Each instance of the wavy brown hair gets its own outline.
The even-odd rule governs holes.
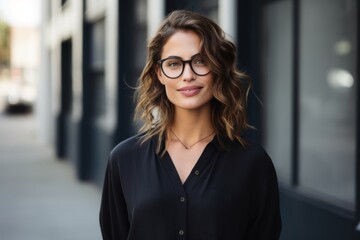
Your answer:
[[[244,146],[246,142],[241,135],[241,131],[251,127],[248,123],[246,111],[247,101],[247,97],[251,87],[251,82],[249,77],[244,73],[238,70],[236,66],[236,49],[235,44],[225,38],[225,34],[221,28],[213,21],[197,13],[184,10],[176,10],[168,15],[163,21],[155,35],[150,41],[148,45],[148,52],[146,64],[140,77],[137,88],[135,92],[137,103],[135,111],[135,119],[143,121],[143,125],[139,132],[145,133],[142,136],[142,143],[155,136],[158,138],[156,152],[159,154],[166,138],[166,134],[173,121],[174,113],[174,106],[167,98],[164,87],[157,78],[156,70],[158,60],[160,60],[163,47],[171,36],[178,31],[185,30],[190,30],[195,32],[201,38],[201,54],[207,61],[214,77],[212,107],[212,119],[219,142],[224,147],[223,137],[232,140],[237,140]]]

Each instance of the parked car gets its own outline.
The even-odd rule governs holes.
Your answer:
[[[24,81],[12,81],[8,84],[7,91],[5,97],[5,112],[8,113],[24,113],[31,112],[32,110],[35,99],[36,94],[35,87],[34,85]]]

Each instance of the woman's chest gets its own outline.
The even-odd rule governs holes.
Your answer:
[[[169,219],[185,213],[189,216],[199,216],[211,220],[217,221],[216,219],[224,218],[234,214],[244,213],[247,208],[249,192],[246,182],[243,177],[236,173],[236,166],[225,167],[216,161],[210,161],[206,164],[198,163],[193,167],[184,183],[182,182],[174,165],[169,159],[159,159],[159,162],[143,167],[137,166],[137,168],[130,170],[134,174],[128,174],[128,178],[122,182],[126,202],[130,219],[147,216],[152,216],[152,219],[156,218]]]

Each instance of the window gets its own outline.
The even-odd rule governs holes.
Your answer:
[[[355,211],[356,173],[356,103],[358,83],[356,79],[357,28],[357,0],[334,0],[330,1],[322,0],[299,0],[298,33],[294,31],[294,1],[282,0],[269,2],[266,4],[263,21],[263,68],[264,138],[264,146],[273,160],[281,183],[297,187],[301,192],[351,211]]]
[[[105,20],[103,19],[96,22],[91,25],[90,36],[91,41],[90,50],[91,51],[90,58],[90,79],[89,77],[90,85],[89,83],[90,91],[90,98],[91,114],[94,116],[100,116],[105,113],[105,77]]]
[[[335,201],[339,200],[344,203],[347,208],[354,209],[355,198],[356,118],[356,84],[354,75],[356,71],[356,28],[356,0],[335,0],[331,1],[321,0],[316,1],[308,0],[302,0],[300,6],[300,47],[299,110],[299,185],[303,188],[330,198]]]

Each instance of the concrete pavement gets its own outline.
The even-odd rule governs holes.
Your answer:
[[[41,143],[37,139],[33,117],[29,115],[6,115],[0,112],[0,240],[97,240],[101,239],[98,221],[98,214],[100,202],[100,189],[89,183],[83,183],[76,180],[74,170],[70,163],[56,159],[51,147]]]

